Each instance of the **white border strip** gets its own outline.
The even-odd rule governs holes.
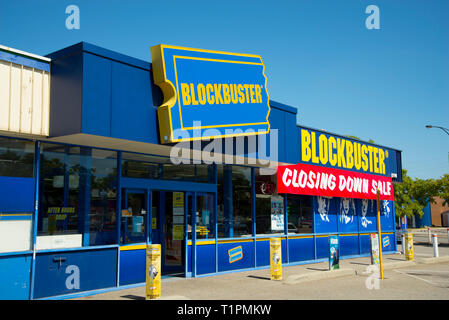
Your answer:
[[[36,59],[48,62],[52,62],[50,58],[37,55],[23,51],[9,47],[8,47],[1,45],[0,44],[0,49],[25,56]]]

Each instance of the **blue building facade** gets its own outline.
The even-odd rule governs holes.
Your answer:
[[[269,99],[270,133],[251,137],[233,137],[217,140],[215,154],[231,158],[233,162],[208,161],[210,141],[189,141],[182,144],[161,143],[157,109],[164,101],[164,94],[154,81],[151,63],[137,59],[86,43],[80,43],[47,55],[52,60],[46,64],[51,75],[49,123],[49,136],[19,135],[2,131],[0,143],[0,222],[20,220],[20,226],[29,228],[29,239],[20,249],[4,244],[0,253],[0,299],[40,299],[70,297],[141,285],[145,282],[145,247],[151,243],[161,243],[163,275],[194,277],[261,268],[269,268],[269,241],[273,236],[282,238],[282,259],[284,266],[327,260],[329,254],[328,235],[339,235],[341,258],[370,255],[369,235],[377,231],[376,201],[371,200],[334,198],[276,193],[276,165],[310,163],[357,172],[369,172],[360,166],[345,164],[317,163],[304,157],[304,135],[318,136],[381,150],[388,155],[377,173],[372,168],[371,173],[401,181],[401,151],[297,125],[297,109]],[[394,201],[382,201],[381,220],[384,252],[396,252]],[[277,209],[282,223],[273,225],[273,208]],[[349,205],[350,215],[343,214],[342,205]],[[177,154],[173,163],[174,149],[183,147]],[[349,148],[340,153],[347,158]]]

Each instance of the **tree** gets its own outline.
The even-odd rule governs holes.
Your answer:
[[[417,201],[414,201],[413,194],[414,186],[415,182],[407,175],[407,170],[403,169],[402,171],[403,183],[395,183],[394,187],[395,205],[395,212],[396,216],[401,217],[406,216],[412,218],[416,213],[421,217],[423,214],[423,208],[426,206],[421,204]]]
[[[407,170],[403,169],[403,183],[396,183],[394,186],[396,215],[400,217],[405,215],[410,217],[417,213],[421,218],[423,214],[423,209],[429,202],[436,203],[434,197],[438,196],[444,199],[445,203],[449,203],[449,174],[445,174],[442,178],[437,180],[433,179],[427,179],[423,180],[418,178],[414,180],[406,175]]]
[[[421,205],[425,207],[429,202],[436,203],[434,199],[439,193],[439,184],[440,186],[439,180],[429,179],[424,180],[417,178],[414,182],[412,186],[412,191],[413,199]]]
[[[443,203],[443,205],[449,205],[449,174],[445,174],[436,182],[438,190],[438,196],[444,200]]]
[[[359,137],[350,135],[346,135],[346,137],[357,140],[358,140],[362,141],[361,140]],[[375,144],[375,141],[371,139],[369,139],[368,142],[369,143]]]

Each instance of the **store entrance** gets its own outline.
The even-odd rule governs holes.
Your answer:
[[[187,205],[186,196],[187,192],[127,188],[123,188],[122,193],[121,232],[121,245],[153,243],[152,244],[161,244],[161,266],[163,275],[181,276],[185,276],[186,256],[186,225],[187,221],[186,216]]]
[[[153,243],[161,243],[162,258],[161,260],[162,268],[162,273],[165,274],[184,276],[185,274],[185,216],[185,192],[161,191],[153,191],[153,204],[152,213],[159,217],[159,225],[155,222],[156,226],[152,237]]]

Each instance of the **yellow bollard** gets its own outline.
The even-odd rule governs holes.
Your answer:
[[[405,256],[406,260],[414,260],[414,256],[413,241],[413,234],[411,233],[407,233],[405,236]]]
[[[282,280],[282,260],[281,239],[279,238],[274,238],[270,239],[270,272],[271,280]]]
[[[383,268],[382,246],[381,239],[382,239],[381,232],[380,212],[380,192],[378,188],[377,190],[377,211],[378,231],[378,236],[379,246],[378,244],[379,251],[380,271],[380,279],[384,279]]]
[[[161,244],[151,244],[147,246],[146,253],[146,300],[159,298],[161,295]]]

